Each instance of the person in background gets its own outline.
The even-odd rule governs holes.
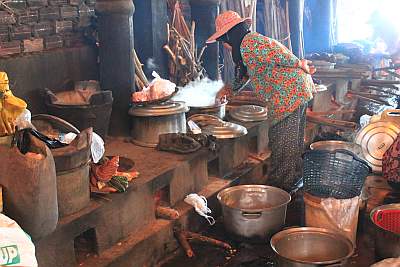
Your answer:
[[[257,96],[261,100],[267,101],[268,114],[271,122],[269,136],[270,141],[272,168],[269,174],[269,183],[289,191],[301,176],[302,166],[301,154],[303,153],[304,145],[305,116],[307,105],[312,98],[315,88],[310,74],[315,73],[315,67],[308,65],[312,62],[305,60],[300,60],[282,44],[275,40],[264,36],[256,32],[250,32],[248,23],[252,20],[241,18],[235,11],[228,11],[219,15],[216,19],[216,32],[207,40],[209,44],[220,40],[227,49],[231,50],[235,68],[235,79],[232,86],[226,86],[218,93],[217,98],[229,97],[238,92],[248,80],[254,89]]]

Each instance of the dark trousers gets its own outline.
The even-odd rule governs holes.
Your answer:
[[[302,155],[304,148],[304,135],[306,119],[306,112],[307,104],[304,104],[287,117],[270,128],[269,133],[269,145],[272,152],[271,157],[271,169],[269,173],[268,182],[270,184],[284,189],[290,191],[295,183],[298,181],[302,174]]]

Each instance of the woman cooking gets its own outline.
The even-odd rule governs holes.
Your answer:
[[[248,24],[251,20],[241,18],[236,12],[228,11],[219,15],[216,19],[216,32],[208,39],[207,43],[218,41],[222,42],[225,47],[231,51],[235,67],[235,79],[232,86],[225,86],[219,93],[217,97],[227,96],[228,98],[238,91],[249,79],[258,98],[266,101],[271,122],[269,136],[270,140],[272,167],[269,177],[270,184],[289,190],[301,175],[301,155],[303,151],[304,141],[305,115],[307,104],[312,98],[314,86],[311,76],[315,71],[314,67],[309,65],[310,61],[300,60],[283,45],[277,41],[255,32],[250,32]]]

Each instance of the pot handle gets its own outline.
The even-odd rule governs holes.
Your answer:
[[[247,219],[257,219],[261,217],[262,213],[260,212],[242,212],[242,216],[246,218]]]

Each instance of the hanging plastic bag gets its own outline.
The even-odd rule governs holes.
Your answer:
[[[35,255],[35,247],[29,236],[24,232],[16,222],[4,215],[0,213],[0,266],[14,266],[33,267],[37,267],[38,265]]]
[[[208,214],[212,212],[207,206],[207,200],[204,196],[200,196],[196,194],[192,193],[194,194],[189,194],[184,200],[186,203],[193,206],[198,214],[203,217],[208,221],[210,225],[214,225],[215,223],[215,219],[211,216],[206,214]]]
[[[15,131],[15,121],[18,116],[26,109],[27,105],[23,100],[13,95],[9,87],[9,82],[7,74],[4,72],[0,72],[0,136],[12,135]]]
[[[24,111],[17,117],[15,122],[15,126],[20,130],[28,128],[34,128],[31,122],[31,113],[28,109],[24,109]]]
[[[91,150],[91,154],[93,162],[94,163],[98,163],[102,158],[105,152],[104,142],[102,138],[97,134],[94,132],[93,131],[92,139]]]

